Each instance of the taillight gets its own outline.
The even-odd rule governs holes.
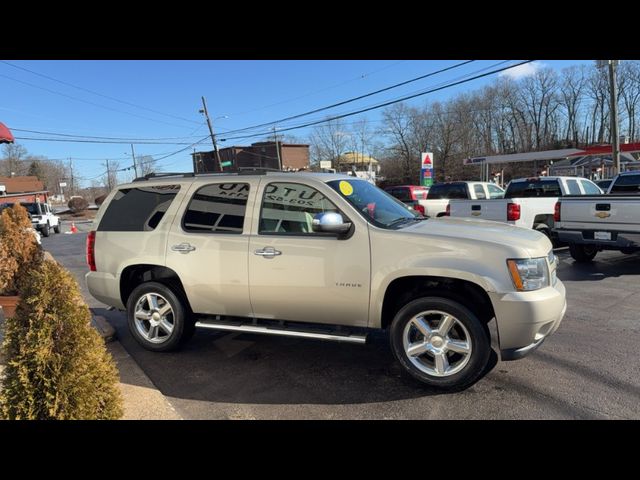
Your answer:
[[[420,213],[424,216],[425,214],[425,210],[423,205],[417,204],[416,204],[414,208],[414,209]]]
[[[507,220],[510,221],[516,221],[520,219],[521,215],[521,208],[519,204],[512,203],[508,203],[507,208]]]
[[[561,220],[561,202],[556,202],[554,209],[554,221],[556,222],[560,222]]]
[[[87,237],[86,246],[86,260],[91,272],[92,271],[96,271],[95,254],[95,241],[96,231],[90,231]]]
[[[450,204],[447,204],[446,209],[444,216],[450,216]]]

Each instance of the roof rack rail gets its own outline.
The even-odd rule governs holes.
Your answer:
[[[171,176],[193,177],[196,175],[192,172],[162,172],[158,173],[150,173],[143,176],[135,178],[132,182],[145,181],[154,178],[166,177]]]
[[[237,173],[240,174],[246,173],[265,174],[269,172],[282,172],[282,170],[274,168],[262,167],[238,167],[237,169]]]

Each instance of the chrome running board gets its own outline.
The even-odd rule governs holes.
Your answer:
[[[365,344],[367,339],[367,334],[340,333],[322,332],[300,329],[295,329],[289,326],[265,326],[254,323],[241,323],[237,324],[231,323],[227,323],[215,320],[204,320],[196,322],[195,326],[199,328],[261,334],[276,335],[294,337],[310,338],[331,341]]]

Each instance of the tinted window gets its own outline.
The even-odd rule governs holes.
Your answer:
[[[176,195],[180,187],[176,185],[157,186],[123,189],[116,192],[101,220],[98,231],[150,231],[155,229],[160,222]]]
[[[184,230],[190,232],[229,233],[242,234],[249,189],[249,185],[244,183],[218,183],[204,186],[198,189],[191,199],[185,212],[182,224]]]
[[[40,215],[40,212],[36,203],[19,203],[32,215]]]
[[[327,183],[332,188],[348,202],[369,222],[382,228],[389,228],[391,229],[400,228],[416,221],[417,215],[404,204],[372,184],[363,180],[335,180]]]
[[[486,195],[484,191],[483,186],[479,184],[475,184],[474,187],[474,191],[477,199],[486,199]]]
[[[316,214],[326,212],[340,212],[333,203],[328,200],[325,196],[315,189],[306,185],[293,183],[271,183],[265,187],[260,217],[259,234],[285,234],[289,233],[300,234],[323,235],[312,231],[312,219]]]
[[[494,185],[490,184],[487,187],[491,199],[499,198],[503,198],[504,194],[504,190]]]
[[[580,182],[586,194],[590,195],[595,194],[600,194],[602,193],[598,187],[594,184],[588,181],[582,181]]]
[[[576,180],[571,179],[566,181],[570,196],[571,195],[580,195],[581,193],[578,183],[578,181]]]
[[[429,199],[464,199],[468,198],[467,189],[466,184],[436,184],[430,187],[427,197]]]
[[[395,197],[399,199],[399,200],[406,201],[412,200],[410,192],[411,191],[407,188],[396,188],[394,189],[393,189],[391,194]]]
[[[610,193],[640,193],[640,174],[635,174],[633,175],[627,175],[618,177],[613,185]]]
[[[561,191],[557,180],[531,180],[529,181],[524,181],[512,182],[508,185],[504,198],[510,198],[543,197],[557,197],[561,196]]]

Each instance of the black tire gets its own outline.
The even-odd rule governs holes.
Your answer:
[[[598,252],[598,248],[592,245],[576,244],[570,244],[569,247],[570,253],[573,259],[578,263],[586,263],[590,262],[594,259]]]
[[[43,237],[49,237],[50,233],[50,228],[48,223],[42,227],[41,232]]]
[[[57,225],[53,227],[54,232],[57,234],[59,234],[61,232],[60,223],[57,224]]]
[[[539,224],[535,226],[535,230],[539,232],[544,234],[551,241],[552,241],[552,237],[551,230],[548,225],[544,224]]]
[[[181,298],[181,293],[176,294],[172,288],[157,282],[147,282],[135,288],[127,300],[127,313],[129,330],[138,343],[146,349],[157,352],[161,352],[174,350],[191,337],[194,329],[194,323],[191,318],[189,308]],[[155,342],[143,334],[145,331],[153,336],[150,321],[142,320],[136,321],[135,313],[138,306],[145,311],[153,311],[146,299],[148,294],[159,296],[157,303],[159,307],[164,307],[166,300],[172,312],[166,315],[168,323],[173,325],[171,332],[167,333],[162,327],[158,326]]]
[[[476,381],[485,371],[490,360],[491,348],[491,339],[485,326],[476,315],[463,305],[450,299],[438,297],[423,297],[410,302],[398,311],[391,325],[390,334],[391,347],[395,357],[402,366],[410,375],[428,386],[443,390],[460,390],[467,387]],[[415,317],[424,312],[435,311],[442,312],[455,318],[464,328],[456,323],[454,328],[449,333],[461,337],[468,337],[466,343],[472,345],[466,363],[461,360],[455,361],[459,354],[450,351],[446,353],[450,367],[454,367],[458,363],[459,371],[445,376],[440,376],[426,372],[413,363],[405,349],[404,343],[406,327],[411,333],[412,327],[407,326]],[[425,352],[418,363],[422,364],[423,358],[425,364],[431,361],[435,368],[435,357]],[[453,339],[447,333],[446,341]],[[463,333],[459,336],[456,332]]]

